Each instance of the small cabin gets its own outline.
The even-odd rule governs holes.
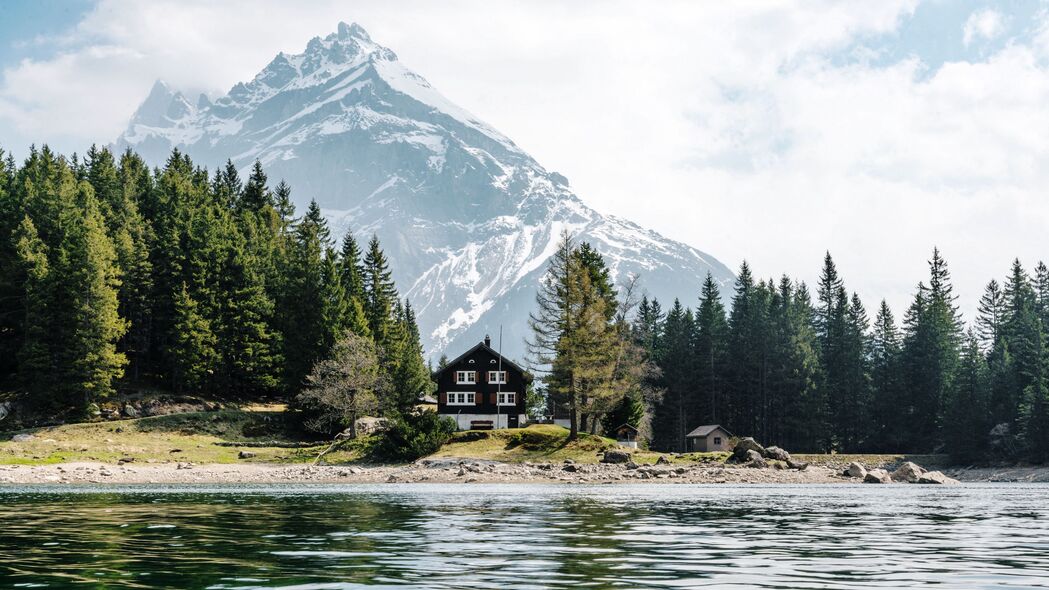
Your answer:
[[[637,428],[629,424],[624,423],[614,429],[613,433],[614,433],[616,439],[617,445],[637,449],[638,432]]]
[[[491,340],[487,335],[485,339],[431,375],[437,386],[437,414],[454,418],[459,430],[485,430],[524,427],[527,421],[525,391],[532,378],[525,370],[491,348]]]
[[[730,439],[734,436],[720,425],[715,424],[713,425],[703,425],[698,427],[686,435],[686,452],[710,452],[727,451],[731,450]]]

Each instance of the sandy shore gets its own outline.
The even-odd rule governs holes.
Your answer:
[[[629,483],[642,482],[679,483],[845,483],[852,481],[827,467],[811,466],[803,471],[749,468],[740,466],[707,466],[653,465],[629,469],[621,465],[512,464],[470,460],[447,459],[436,461],[424,461],[406,466],[378,466],[374,467],[282,465],[258,463],[218,464],[197,465],[185,463],[135,464],[72,463],[36,466],[12,465],[0,466],[0,484],[161,484],[236,483],[254,484],[269,483],[402,483],[421,482],[444,483]]]

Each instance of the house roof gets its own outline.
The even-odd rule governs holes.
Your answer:
[[[624,428],[624,427],[629,429],[636,433],[639,432],[637,428],[627,423],[625,423],[616,427],[613,431],[618,431]]]
[[[691,437],[704,437],[718,429],[723,431],[730,436],[733,436],[727,429],[717,424],[711,425],[703,425],[698,427],[686,435],[686,438]]]
[[[482,341],[454,359],[448,362],[444,368],[434,371],[432,377],[436,380],[445,371],[459,363],[459,362],[479,349],[484,349],[503,361],[504,366],[508,366],[522,374],[526,382],[531,382],[531,375],[519,365],[502,355]]]

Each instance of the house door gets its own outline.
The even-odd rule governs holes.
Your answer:
[[[507,428],[519,428],[519,416],[516,414],[507,414]]]

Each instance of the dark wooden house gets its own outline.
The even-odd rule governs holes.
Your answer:
[[[486,337],[483,341],[453,360],[433,374],[437,387],[437,410],[439,414],[454,418],[460,430],[524,427],[527,421],[525,391],[532,378],[523,368],[502,356],[492,348],[490,338]]]

